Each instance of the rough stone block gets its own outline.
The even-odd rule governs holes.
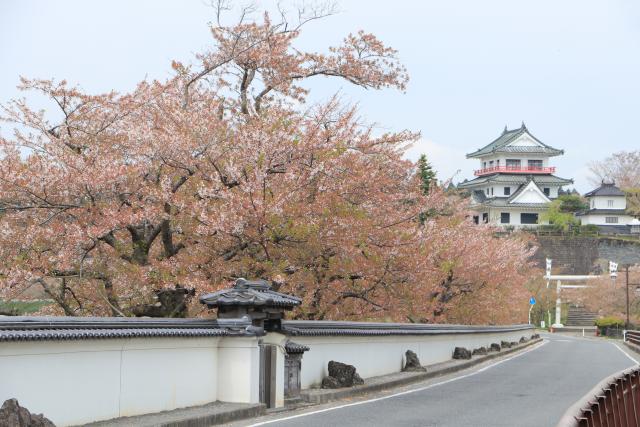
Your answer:
[[[31,414],[26,408],[21,407],[16,399],[7,399],[0,408],[0,427],[55,427],[55,424],[41,414]]]
[[[408,349],[405,354],[405,364],[402,370],[405,371],[426,371],[426,368],[421,365],[418,357],[416,353]]]
[[[483,346],[473,350],[472,355],[486,355],[488,352],[487,348]]]
[[[461,347],[456,347],[454,350],[453,355],[453,359],[469,359],[472,357],[472,353],[468,349]]]

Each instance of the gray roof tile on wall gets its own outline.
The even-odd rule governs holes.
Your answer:
[[[214,329],[192,328],[188,329],[178,328],[121,328],[119,329],[60,329],[4,330],[0,329],[0,342],[7,341],[61,340],[103,339],[116,338],[159,337],[202,337],[225,336],[230,334],[226,329]]]
[[[249,318],[237,319],[177,319],[161,318],[65,317],[0,316],[0,341],[66,340],[124,338],[149,337],[201,337],[224,336],[243,336],[254,335]]]
[[[288,340],[285,344],[285,351],[290,354],[303,353],[310,350],[310,347],[305,345],[296,343],[292,341]]]
[[[532,329],[530,325],[481,326],[434,324],[392,323],[325,321],[290,321],[283,321],[283,333],[290,336],[356,336],[417,335],[462,334],[486,333],[525,330]]]

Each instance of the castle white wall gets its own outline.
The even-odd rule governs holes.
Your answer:
[[[520,187],[517,185],[492,185],[478,188],[476,189],[483,191],[487,198],[498,197],[503,198],[512,196],[518,189]],[[540,185],[540,189],[544,192],[544,188],[549,188],[549,198],[554,199],[558,197],[560,186]],[[505,194],[505,187],[511,188],[508,195]],[[493,187],[493,193],[491,190]]]
[[[628,215],[620,214],[588,214],[590,215],[579,216],[582,225],[629,225],[633,219],[633,217]],[[614,217],[618,218],[618,223],[610,223],[605,220],[609,217]]]
[[[498,155],[489,155],[478,159],[480,169],[491,167],[489,162],[493,161],[494,162],[493,166],[506,166],[506,160],[509,159],[520,160],[522,166],[528,166],[528,159],[537,160],[542,160],[543,167],[550,167],[549,157],[541,155],[514,153],[511,155],[500,154]]]
[[[489,219],[490,223],[505,226],[511,225],[514,226],[525,226],[529,227],[531,226],[535,226],[535,224],[521,224],[521,213],[537,213],[539,217],[538,225],[548,224],[548,221],[544,221],[540,218],[543,212],[538,210],[528,210],[521,208],[497,208],[495,209],[491,209],[489,213]],[[501,212],[510,212],[510,224],[501,224]]]
[[[615,209],[626,210],[626,196],[597,196],[589,198],[590,209]]]

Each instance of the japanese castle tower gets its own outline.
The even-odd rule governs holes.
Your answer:
[[[562,186],[573,183],[573,181],[555,176],[555,167],[550,165],[550,159],[555,156],[563,155],[564,151],[545,144],[530,133],[523,122],[520,128],[512,130],[505,129],[499,137],[489,144],[465,157],[479,160],[480,168],[473,173],[477,178],[460,183],[458,187],[469,191],[472,199],[472,208],[478,213],[474,217],[475,222],[518,226],[522,225],[531,226],[539,223],[539,216],[553,199],[557,198]]]

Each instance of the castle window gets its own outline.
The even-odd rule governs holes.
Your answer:
[[[534,170],[538,169],[542,169],[543,165],[543,161],[541,160],[528,160],[528,165],[529,169],[533,169]]]
[[[610,224],[614,224],[618,223],[618,217],[605,217],[605,223]]]
[[[550,188],[543,188],[543,193],[544,191],[545,196],[549,197],[550,195]]]
[[[501,223],[504,224],[509,224],[510,222],[510,213],[506,212],[502,212],[501,215]]]
[[[511,193],[511,188],[509,187],[504,187],[504,194],[505,196],[509,196]]]
[[[614,200],[607,200],[607,206],[611,208],[612,207],[614,206]]]
[[[519,169],[521,165],[521,161],[518,159],[506,159],[506,165],[507,169]]]
[[[538,214],[536,213],[521,213],[521,224],[537,224],[538,222]]]

